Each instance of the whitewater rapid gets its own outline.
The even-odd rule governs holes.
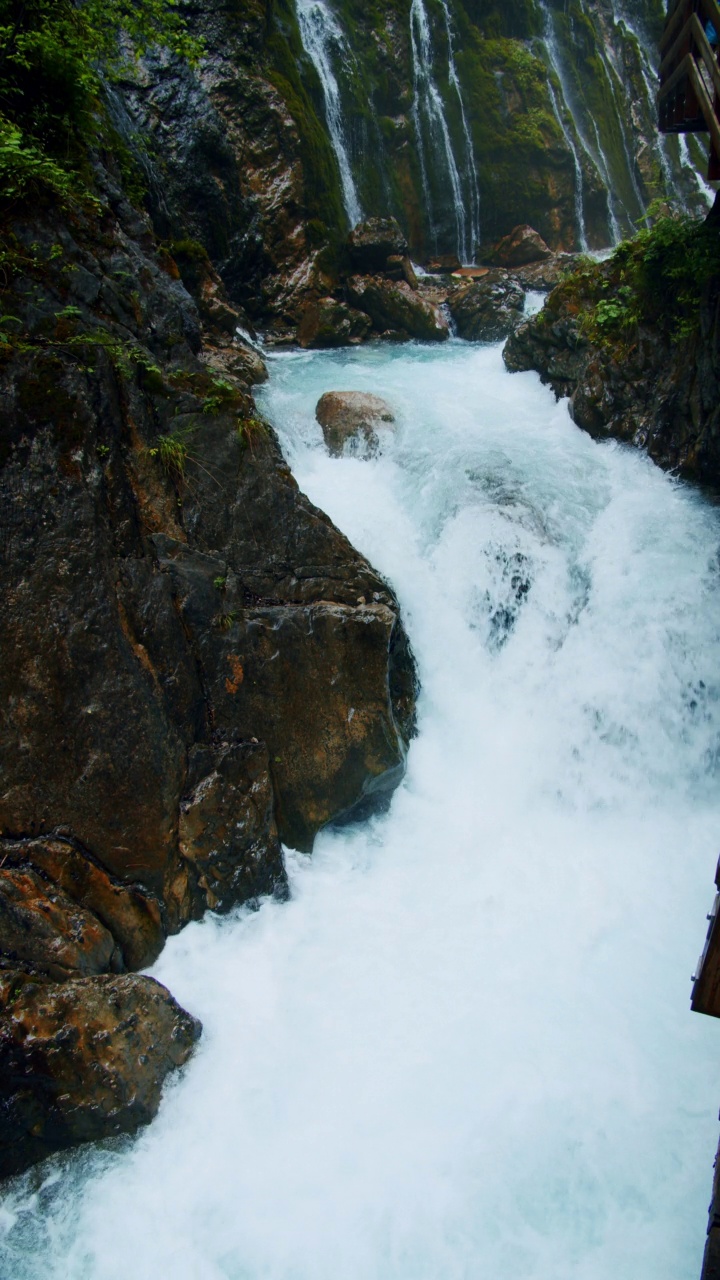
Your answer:
[[[363,825],[320,835],[313,858],[288,853],[292,900],[192,925],[169,943],[153,972],[205,1026],[195,1059],[167,1091],[157,1122],[137,1138],[52,1162],[6,1188],[0,1215],[0,1274],[10,1280],[570,1280],[686,1280],[699,1274],[717,1126],[720,1025],[689,1012],[690,976],[702,945],[720,834],[719,797],[720,511],[711,501],[656,469],[641,453],[584,436],[533,374],[507,375],[498,346],[370,347],[346,353],[279,353],[261,397],[300,485],[390,580],[399,596],[420,672],[419,732],[390,812]],[[373,461],[326,456],[314,404],[329,389],[373,391],[392,402],[399,424]]]

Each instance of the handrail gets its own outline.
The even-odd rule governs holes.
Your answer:
[[[720,70],[718,49],[712,47],[706,34],[706,25],[711,22],[720,40],[720,6],[717,0],[674,0],[669,9],[660,45],[661,59],[659,70],[659,127],[662,132],[695,132],[707,130],[711,138],[708,176],[712,181],[720,178]]]
[[[674,34],[680,20],[687,11],[684,7],[683,0],[676,0],[675,6],[668,13],[665,26],[660,43],[660,50],[663,54]],[[702,13],[706,21],[711,21],[720,39],[720,6],[716,0],[696,0],[697,6]]]
[[[703,26],[695,12],[684,28],[661,64],[659,70],[659,74],[662,84],[659,96],[661,100],[670,90],[673,75],[664,83],[663,79],[666,71],[677,55],[688,34],[692,34],[705,64],[712,79],[716,93],[720,96],[720,68],[707,38]],[[691,51],[687,56],[693,56]]]

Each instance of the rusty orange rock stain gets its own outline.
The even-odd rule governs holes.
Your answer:
[[[225,685],[227,693],[231,695],[236,695],[244,679],[244,671],[241,659],[237,655],[229,654],[227,660],[232,670],[232,677],[226,678]]]

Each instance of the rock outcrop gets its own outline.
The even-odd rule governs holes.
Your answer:
[[[426,341],[439,342],[448,340],[449,334],[449,324],[439,308],[416,293],[406,281],[394,282],[380,276],[352,276],[347,283],[347,296],[353,306],[369,315],[377,334],[403,339],[414,338]]]
[[[459,337],[470,340],[495,342],[505,337],[517,327],[523,316],[525,292],[516,279],[504,273],[494,271],[477,281],[460,285],[449,294],[447,304]]]
[[[15,1173],[53,1153],[86,1142],[132,1132],[156,1116],[165,1076],[186,1062],[200,1034],[200,1024],[179,1006],[163,986],[149,978],[136,975],[77,978],[62,983],[36,981],[23,972],[0,975],[0,1178]]]
[[[720,208],[717,203],[704,225],[698,280],[684,279],[681,303],[690,318],[672,318],[676,298],[665,293],[649,311],[636,296],[637,317],[626,310],[635,286],[617,284],[621,268],[614,259],[571,276],[551,293],[543,311],[520,326],[507,342],[503,355],[509,370],[535,369],[559,396],[568,396],[575,423],[597,438],[615,437],[643,448],[662,467],[714,486],[720,483],[720,272],[701,264],[720,260]],[[653,267],[658,280],[663,260],[659,255]],[[679,286],[671,280],[667,287],[677,293]],[[682,241],[676,251],[682,261]],[[688,255],[695,242],[688,240]]]
[[[372,328],[372,320],[365,313],[331,297],[326,297],[309,303],[302,316],[297,332],[298,344],[304,348],[334,348],[358,344],[368,337]]]
[[[154,961],[166,937],[209,909],[220,911],[288,890],[280,842],[308,851],[319,828],[384,806],[402,774],[414,718],[415,668],[393,591],[298,489],[270,426],[258,416],[250,391],[266,374],[261,357],[235,334],[247,319],[200,245],[185,241],[159,246],[149,221],[129,203],[112,163],[93,159],[94,205],[75,204],[71,218],[43,206],[4,219],[8,245],[2,305],[16,327],[0,348],[3,378],[0,429],[0,581],[3,591],[0,744],[0,975],[5,997],[0,1013],[1,1110],[6,1120],[0,1173],[15,1172],[56,1149],[131,1129],[153,1117],[166,1071],[186,1060],[200,1028],[157,984],[127,974]]]
[[[552,251],[539,234],[530,225],[518,225],[495,245],[489,261],[499,266],[510,268],[522,266],[546,260],[552,256]]]
[[[379,435],[394,423],[395,418],[391,407],[379,397],[367,393],[355,392],[328,392],[321,397],[316,407],[316,417],[322,428],[326,444],[331,454],[341,455],[349,441],[364,448],[365,455],[376,452],[380,442]]]

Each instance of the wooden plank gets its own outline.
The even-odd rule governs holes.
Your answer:
[[[697,74],[697,70],[692,55],[689,53],[685,55],[682,61],[661,88],[658,97],[658,101],[661,102],[669,95],[683,78],[690,76],[691,70]]]
[[[661,62],[658,73],[662,85],[671,65],[678,55],[680,50],[689,37],[694,35],[697,26],[703,31],[696,14],[693,14],[689,22],[685,24],[672,46]]]
[[[715,151],[720,157],[720,123],[715,113],[713,105],[710,100],[705,84],[691,58],[692,68],[689,76],[700,107],[705,118]]]
[[[684,19],[687,19],[687,0],[678,0],[676,7],[668,16],[666,23],[660,42],[660,49],[661,53],[666,49],[674,38],[677,29]]]
[[[697,25],[698,31],[696,35],[699,50],[712,79],[715,91],[720,97],[720,67],[710,45],[700,22],[695,18]]]

